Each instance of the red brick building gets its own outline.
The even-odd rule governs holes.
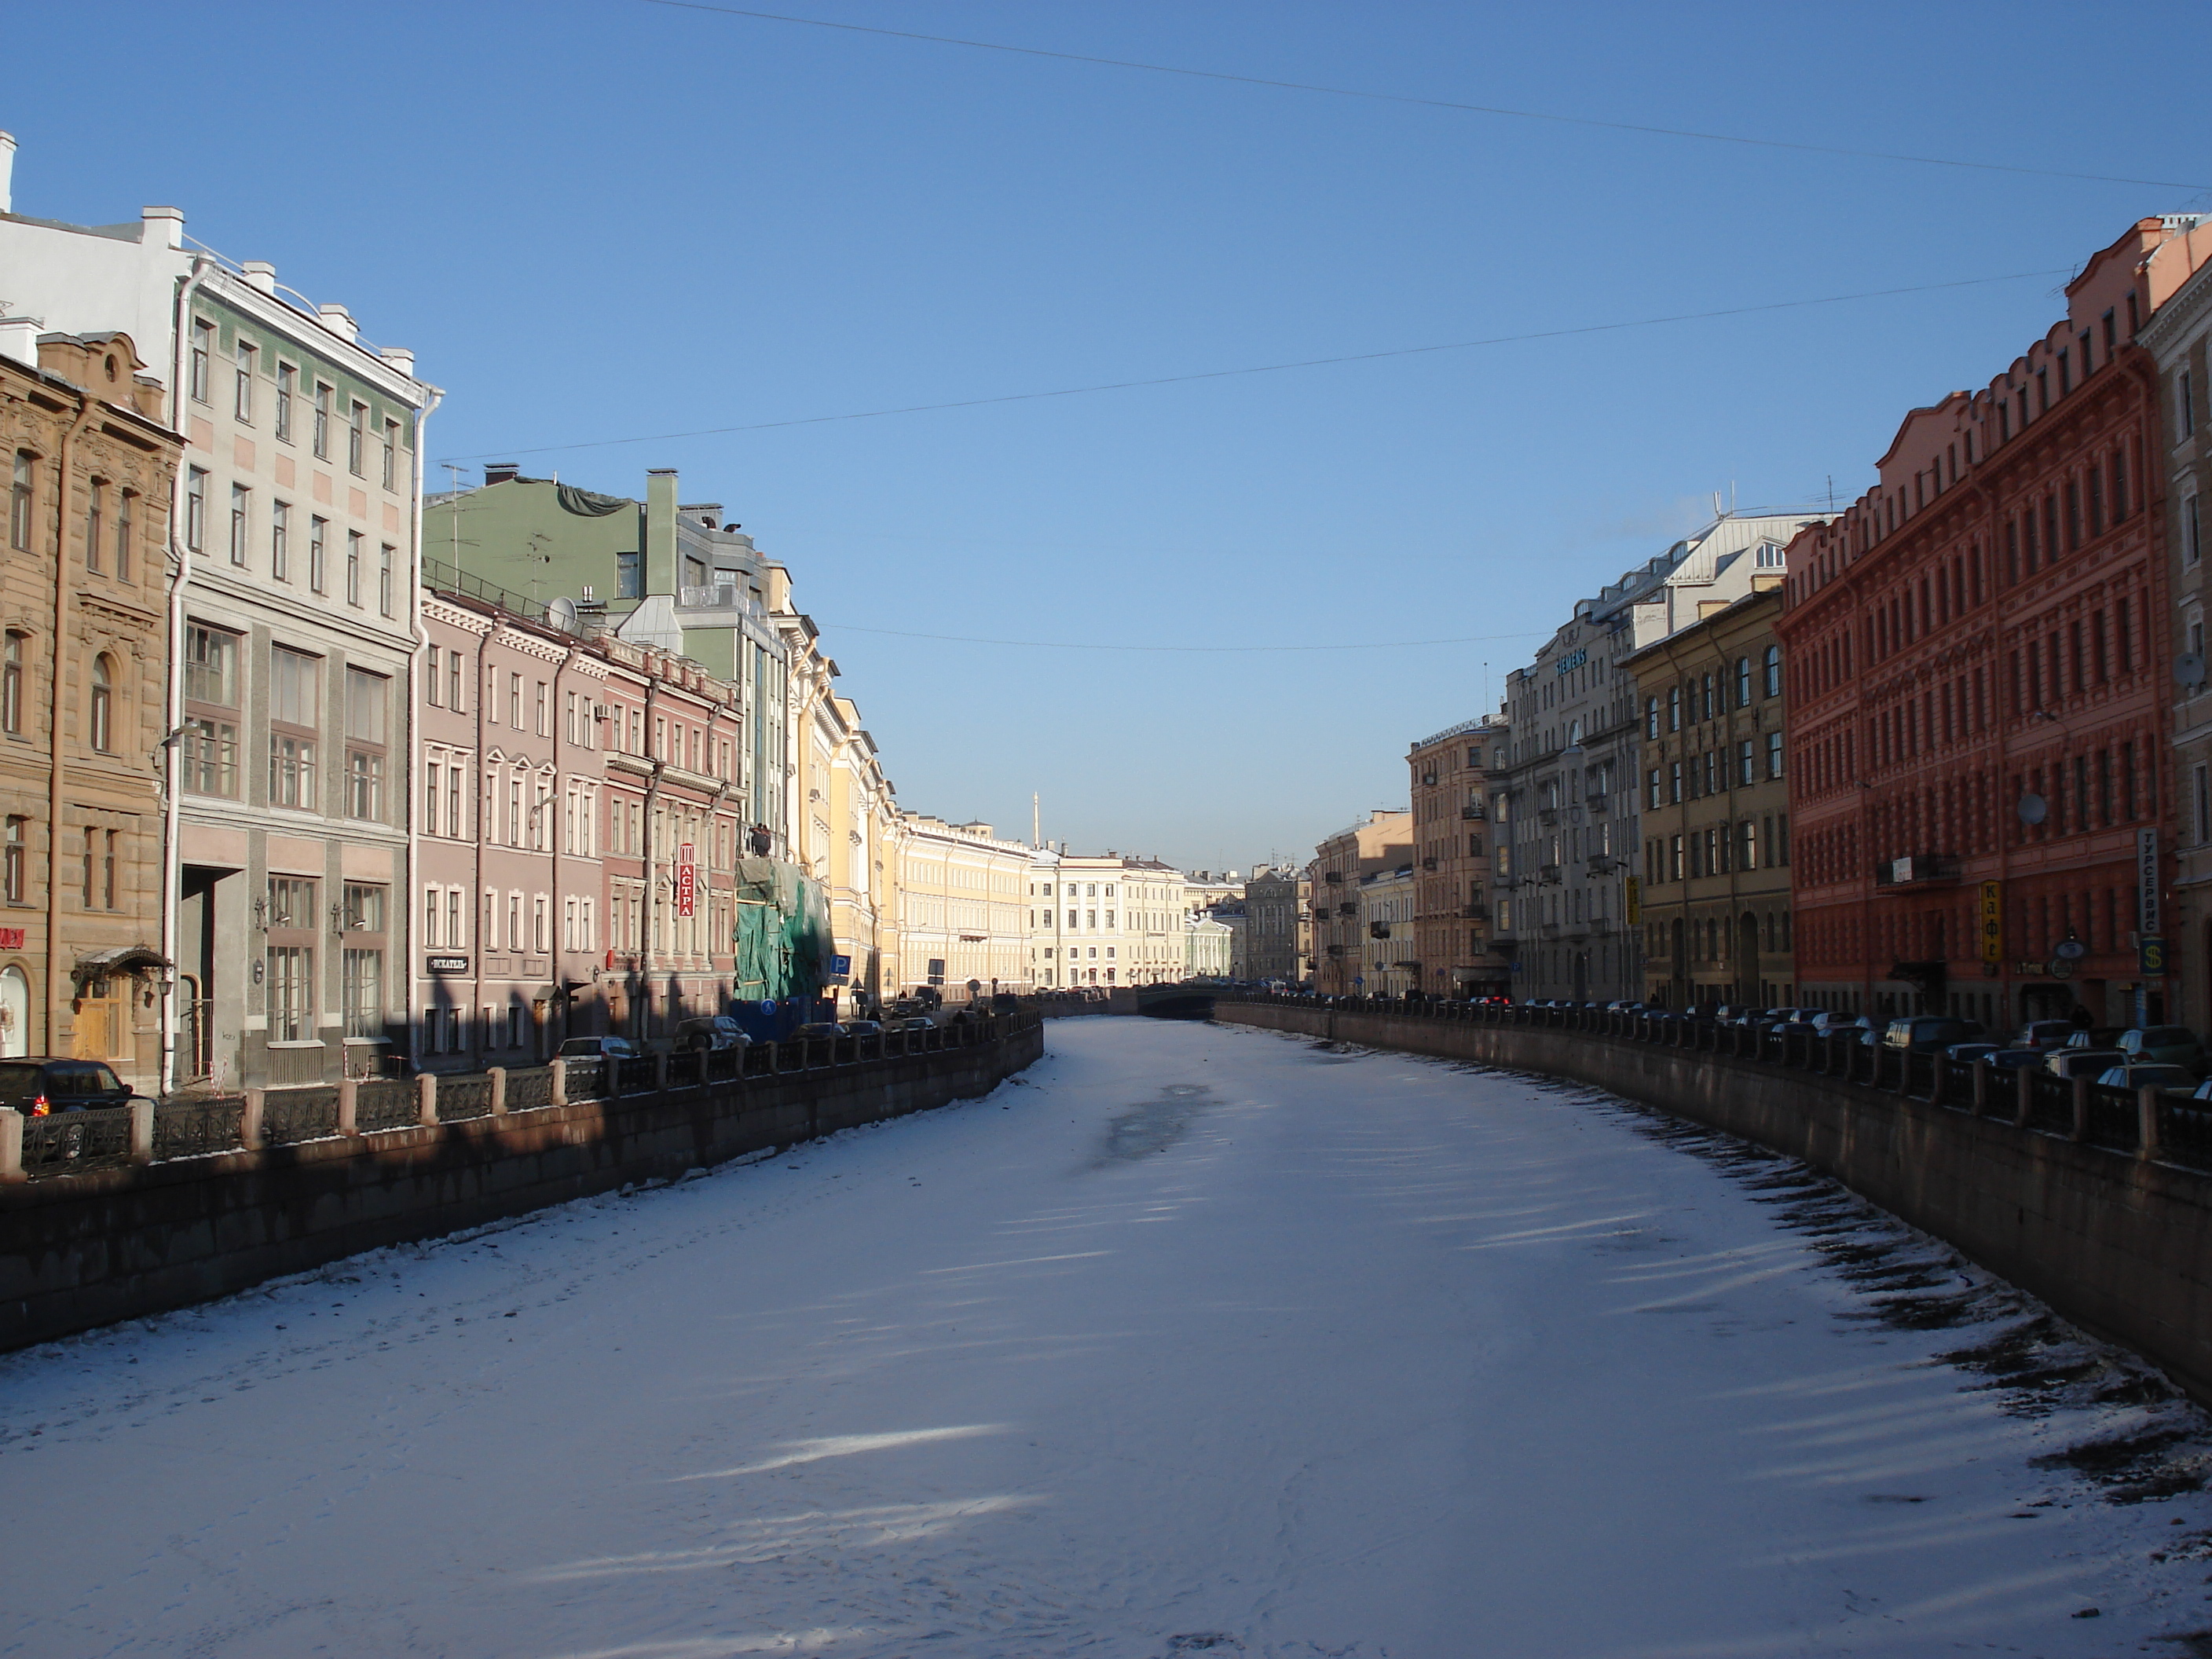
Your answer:
[[[2145,914],[2136,872],[2144,851],[2165,870],[2172,785],[2166,723],[2170,658],[2158,383],[2136,331],[2212,252],[2212,234],[2191,219],[2139,221],[2068,285],[2068,315],[1980,392],[1957,392],[1908,415],[1879,465],[1880,482],[1832,524],[1805,531],[1791,546],[1780,633],[1790,678],[1790,775],[1796,846],[1792,896],[1801,1000],[1872,1014],[1942,1009],[1999,1024],[2085,1003],[2100,1023],[2162,1017],[2165,984],[2138,971]]]

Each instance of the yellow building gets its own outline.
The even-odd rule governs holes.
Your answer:
[[[1643,733],[1639,787],[1643,845],[1641,898],[1645,1000],[1680,1009],[1702,1002],[1788,1006],[1795,994],[1789,854],[1789,799],[1783,769],[1784,714],[1780,649],[1772,628],[1783,601],[1778,579],[1624,660],[1634,678]]]
[[[893,872],[893,922],[885,928],[883,975],[884,995],[898,995],[925,986],[938,989],[949,1000],[964,1000],[971,981],[982,994],[1032,989],[1028,952],[1029,888],[1031,879],[1031,849],[1023,842],[999,838],[988,823],[951,823],[934,817],[898,811],[892,822],[890,864]]]

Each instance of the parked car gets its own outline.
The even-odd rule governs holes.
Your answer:
[[[2106,1087],[2132,1089],[2147,1085],[2185,1091],[2193,1089],[2198,1081],[2193,1072],[2183,1066],[2166,1063],[2150,1062],[2138,1064],[2113,1066],[2099,1073],[2094,1079],[2097,1085]]]
[[[2059,1019],[2031,1020],[2023,1024],[2010,1040],[2008,1047],[2044,1052],[2065,1046],[2079,1029],[2069,1020]]]
[[[1825,1009],[1811,1011],[1810,1022],[1822,1035],[1830,1035],[1849,1030],[1870,1030],[1872,1023],[1869,1017],[1863,1014],[1847,1014]]]
[[[21,1058],[0,1060],[0,1103],[28,1116],[125,1106],[138,1097],[103,1062],[79,1059]]]
[[[1944,1050],[1946,1056],[1954,1061],[1969,1064],[1980,1060],[1990,1060],[1994,1064],[1994,1057],[2002,1051],[1996,1043],[1985,1041],[1971,1041],[1951,1045]]]
[[[935,1022],[927,1018],[917,1016],[895,1019],[887,1023],[886,1029],[894,1031],[923,1031],[935,1029]]]
[[[1893,1018],[1888,1024],[1882,1036],[1883,1047],[1923,1053],[1934,1052],[1982,1036],[1980,1023],[1944,1015],[1924,1014]]]
[[[749,1046],[751,1039],[733,1018],[727,1016],[704,1016],[685,1019],[677,1025],[672,1039],[675,1048],[702,1052],[719,1051]]]
[[[842,1037],[848,1035],[848,1026],[835,1021],[817,1021],[802,1024],[794,1028],[792,1036],[796,1038],[827,1038]]]
[[[2061,1046],[2069,1048],[2118,1049],[2124,1028],[2108,1026],[2082,1028],[2077,1027]]]
[[[2118,1049],[2067,1047],[2048,1052],[2045,1057],[2045,1068],[2052,1074],[2069,1079],[2077,1076],[2094,1077],[2116,1065],[2124,1065],[2127,1057]]]
[[[885,1029],[884,1024],[872,1019],[853,1019],[844,1023],[846,1034],[856,1036],[881,1035]]]
[[[2186,1027],[2171,1025],[2133,1028],[2122,1031],[2115,1045],[2130,1056],[2131,1061],[2160,1063],[2187,1068],[2193,1076],[2202,1077],[2208,1069],[2208,1057],[2201,1041]]]
[[[575,1036],[563,1040],[556,1052],[556,1058],[599,1058],[609,1060],[637,1057],[644,1051],[631,1040],[617,1036]]]

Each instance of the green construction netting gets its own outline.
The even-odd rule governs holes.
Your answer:
[[[828,912],[820,887],[790,863],[771,859],[745,859],[738,863],[734,989],[740,1000],[757,1000],[812,996],[822,988],[834,948]]]

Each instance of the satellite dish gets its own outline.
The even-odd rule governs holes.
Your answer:
[[[2021,822],[2029,825],[2041,824],[2045,820],[2048,811],[2047,803],[2040,795],[2032,793],[2022,795],[2016,810]]]
[[[547,605],[547,620],[549,626],[565,632],[575,632],[578,625],[578,608],[574,599],[563,596],[555,598]]]
[[[2175,659],[2174,672],[2177,682],[2185,687],[2199,687],[2206,681],[2206,662],[2203,653],[2185,653]]]

